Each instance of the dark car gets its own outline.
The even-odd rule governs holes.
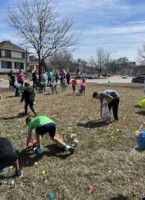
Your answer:
[[[134,78],[132,78],[132,83],[144,83],[145,77],[145,76],[138,76]]]

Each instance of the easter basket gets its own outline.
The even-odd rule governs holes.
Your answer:
[[[139,130],[135,132],[135,136],[137,144],[140,149],[145,150],[145,129],[142,129],[142,125]]]

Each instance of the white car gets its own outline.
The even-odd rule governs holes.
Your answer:
[[[128,75],[126,75],[122,76],[123,79],[127,79],[128,77]]]

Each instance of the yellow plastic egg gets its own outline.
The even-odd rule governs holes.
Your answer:
[[[110,136],[114,136],[114,132],[112,132],[111,131]]]
[[[42,175],[45,175],[46,173],[46,171],[44,169],[42,172]]]
[[[140,132],[139,131],[135,131],[135,135],[139,135]]]
[[[34,162],[34,166],[37,167],[38,165],[38,163],[36,162]]]

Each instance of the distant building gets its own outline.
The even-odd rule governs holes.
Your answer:
[[[34,71],[34,70],[38,71],[39,66],[39,62],[38,58],[37,58],[34,56],[29,56],[28,67],[29,72],[30,71]]]
[[[26,50],[25,50],[18,46],[12,43],[10,42],[12,41],[2,41],[4,42],[0,42],[0,73],[7,73],[12,69],[14,73],[17,73],[21,68],[25,73],[26,71]]]

